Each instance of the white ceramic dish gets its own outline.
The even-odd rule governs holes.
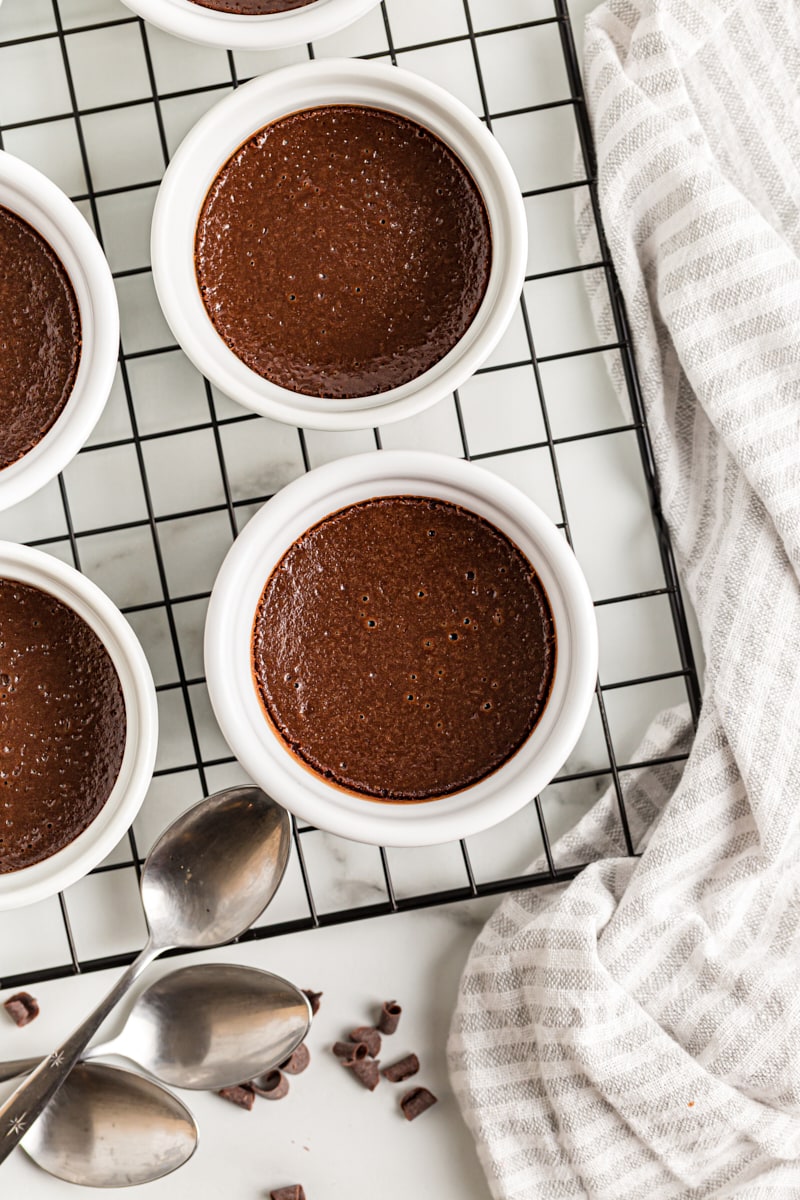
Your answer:
[[[484,362],[505,331],[520,297],[527,251],[527,229],[523,201],[514,173],[497,141],[462,103],[438,86],[404,70],[382,64],[352,60],[324,60],[282,69],[247,83],[206,113],[187,135],[167,169],[157,198],[152,225],[151,253],[155,286],[165,315],[180,345],[204,375],[243,406],[286,423],[331,430],[346,430],[399,420],[421,411],[457,388]],[[465,163],[483,195],[491,223],[493,258],[487,291],[476,316],[461,340],[445,357],[417,379],[382,394],[351,400],[326,400],[289,391],[262,378],[239,359],[218,334],[206,312],[196,280],[194,246],[197,217],[210,185],[228,158],[255,132],[282,116],[305,108],[336,103],[361,104],[395,112],[414,120],[440,137]]]
[[[0,876],[0,911],[38,902],[68,887],[95,867],[114,847],[134,820],[150,783],[157,749],[158,720],[155,688],[146,657],[132,629],[111,600],[89,579],[50,555],[16,543],[0,542],[0,578],[16,580],[48,592],[74,610],[95,632],[109,652],[120,679],[126,708],[127,734],[120,771],[109,798],[97,817],[73,842],[44,861]]]
[[[411,846],[429,845],[468,836],[499,822],[527,804],[557,773],[578,739],[589,710],[597,673],[597,633],[592,601],[580,568],[559,531],[532,501],[507,482],[474,465],[441,455],[400,451],[381,451],[339,460],[315,469],[285,487],[256,514],[233,544],[217,576],[209,606],[205,637],[205,666],[212,706],[230,747],[252,778],[280,803],[305,821],[344,837],[378,845]],[[281,556],[303,532],[330,513],[367,498],[398,494],[426,495],[454,502],[480,514],[506,533],[532,562],[546,589],[554,614],[558,644],[557,668],[550,700],[537,726],[518,752],[488,777],[454,795],[413,804],[381,803],[346,791],[322,779],[293,755],[264,713],[254,683],[251,665],[251,639],[254,616],[264,585]]]
[[[22,217],[43,236],[63,263],[74,289],[80,313],[82,342],[80,362],[72,392],[61,414],[43,438],[24,457],[0,471],[0,511],[23,500],[56,476],[79,451],[102,414],[111,389],[119,348],[119,319],[116,295],[109,266],[94,234],[77,208],[53,182],[28,164],[0,150],[0,204]]]
[[[122,0],[129,9],[158,27],[185,40],[237,50],[268,50],[303,44],[321,39],[353,23],[377,4],[379,0],[316,0],[307,6],[287,12],[255,16],[225,13],[205,8],[188,0]]]

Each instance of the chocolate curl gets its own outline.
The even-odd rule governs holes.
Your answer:
[[[268,1100],[279,1100],[285,1098],[289,1090],[289,1082],[280,1069],[275,1069],[253,1079],[249,1085],[256,1094]]]
[[[385,1035],[391,1035],[395,1033],[398,1026],[402,1010],[401,1006],[395,1001],[386,1001],[383,1005],[377,1025],[378,1030]]]
[[[333,1054],[344,1060],[351,1061],[360,1061],[367,1057],[368,1053],[368,1049],[365,1043],[361,1042],[354,1043],[352,1042],[337,1041],[332,1048]]]
[[[280,1070],[290,1075],[298,1075],[306,1070],[310,1062],[310,1053],[305,1043],[301,1043],[295,1049],[287,1060],[280,1065]]]
[[[437,1099],[427,1088],[419,1087],[408,1092],[401,1098],[400,1105],[404,1115],[408,1121],[412,1121],[432,1106],[437,1103]]]
[[[379,1055],[381,1048],[381,1038],[380,1034],[376,1028],[371,1026],[369,1027],[364,1026],[356,1029],[351,1032],[349,1036],[351,1041],[355,1043],[361,1043],[366,1044],[369,1056],[375,1058]]]
[[[250,1084],[244,1083],[244,1084],[227,1087],[219,1090],[217,1094],[232,1103],[249,1111],[252,1110],[255,1100],[255,1092],[253,1088]]]
[[[344,1060],[342,1065],[351,1070],[360,1083],[370,1091],[374,1091],[379,1082],[379,1065],[376,1060],[369,1058],[358,1060]]]
[[[302,989],[303,993],[308,999],[311,1009],[312,1017],[318,1013],[320,1007],[320,1003],[323,993],[314,991],[309,989]]]
[[[28,1024],[38,1016],[40,1011],[38,1001],[30,994],[26,992],[20,992],[11,996],[5,1001],[3,1006],[18,1027],[22,1027]]]
[[[419,1070],[420,1065],[417,1055],[412,1053],[385,1068],[382,1073],[388,1081],[394,1083],[403,1081],[415,1075]]]
[[[296,1184],[283,1187],[270,1192],[270,1200],[306,1200],[306,1196],[302,1185]]]

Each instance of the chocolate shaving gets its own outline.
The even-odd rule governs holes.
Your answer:
[[[217,1094],[223,1098],[238,1106],[248,1110],[252,1110],[255,1100],[255,1092],[253,1088],[250,1084],[245,1083],[220,1089]]]
[[[23,1027],[35,1019],[39,1014],[40,1010],[38,1002],[33,996],[26,992],[20,992],[11,996],[5,1001],[3,1006],[18,1027]]]
[[[309,1064],[310,1060],[310,1053],[305,1043],[301,1043],[295,1049],[286,1061],[280,1064],[280,1069],[284,1072],[290,1075],[297,1075],[305,1071]]]
[[[367,1058],[360,1060],[344,1060],[342,1065],[351,1070],[360,1083],[370,1091],[374,1091],[379,1082],[379,1073],[377,1060]]]
[[[404,1094],[400,1101],[400,1105],[404,1115],[408,1121],[414,1120],[425,1111],[437,1103],[437,1098],[427,1089],[423,1087],[417,1087]]]
[[[411,1053],[394,1063],[384,1069],[382,1073],[387,1080],[393,1083],[404,1081],[417,1073],[420,1067],[419,1060],[416,1054]]]
[[[303,993],[309,1001],[311,1009],[312,1017],[318,1013],[320,1007],[320,1003],[323,993],[314,991],[309,989],[302,989]]]
[[[289,1082],[280,1069],[275,1069],[255,1078],[250,1082],[250,1086],[257,1095],[269,1100],[279,1100],[285,1098],[289,1090]]]
[[[337,1041],[332,1048],[333,1054],[344,1060],[353,1061],[360,1061],[367,1057],[368,1053],[368,1049],[365,1043],[361,1042],[351,1042]]]
[[[368,1027],[364,1026],[356,1029],[351,1032],[349,1036],[351,1041],[357,1043],[362,1043],[366,1045],[369,1056],[375,1058],[379,1055],[381,1048],[381,1038],[380,1034],[376,1028],[371,1026]]]
[[[270,1200],[307,1200],[302,1185],[296,1184],[283,1187],[270,1192]]]
[[[390,1035],[394,1034],[398,1026],[402,1010],[401,1006],[395,1001],[386,1001],[383,1005],[377,1025],[378,1030],[385,1035]]]

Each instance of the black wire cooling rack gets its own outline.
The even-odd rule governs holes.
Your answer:
[[[237,765],[211,733],[197,638],[215,569],[244,521],[271,493],[252,463],[242,465],[240,429],[257,445],[278,438],[285,478],[354,447],[312,433],[285,431],[235,407],[197,376],[191,403],[170,397],[167,416],[153,418],[153,390],[173,391],[192,371],[159,323],[144,237],[137,238],[141,209],[150,205],[173,146],[176,111],[185,123],[248,76],[281,62],[220,51],[197,51],[148,27],[112,0],[37,0],[25,5],[32,27],[0,44],[0,145],[49,172],[59,171],[109,253],[124,315],[118,378],[110,409],[116,416],[104,425],[43,500],[5,515],[0,531],[65,558],[109,590],[142,637],[154,669],[171,758],[157,766],[144,829],[139,821],[121,847],[91,875],[103,882],[107,925],[113,927],[140,872],[143,843],[176,814],[162,803],[174,789],[187,803],[237,777]],[[575,192],[586,191],[598,226],[600,258],[589,264],[573,261],[528,273],[513,336],[446,406],[450,451],[506,474],[523,487],[547,477],[553,516],[586,568],[586,545],[569,519],[576,476],[597,470],[594,504],[602,506],[606,448],[635,447],[624,466],[631,504],[652,544],[655,575],[619,592],[599,577],[592,586],[601,633],[601,670],[591,719],[595,732],[592,749],[577,750],[545,796],[535,797],[509,830],[493,834],[491,854],[475,838],[452,847],[446,871],[415,877],[399,871],[395,852],[381,849],[360,890],[357,871],[338,839],[294,823],[295,904],[244,936],[258,938],[500,893],[573,878],[584,863],[559,863],[552,830],[611,784],[628,853],[634,853],[621,785],[626,772],[637,769],[611,710],[615,697],[626,694],[646,725],[664,699],[664,684],[699,712],[700,694],[675,564],[659,504],[659,492],[625,313],[600,223],[592,142],[567,0],[443,0],[433,20],[438,37],[413,36],[405,0],[383,0],[365,32],[336,39],[335,50],[437,73],[446,60],[461,78],[469,65],[475,108],[515,156],[554,137],[573,145],[576,129],[584,171],[538,180],[534,169],[520,172],[535,240],[539,219],[558,208],[562,226],[571,225]],[[26,911],[7,915],[30,941],[63,922],[54,946],[33,959],[0,961],[4,988],[128,963],[136,947],[76,931],[76,914],[93,905],[72,888],[25,929]],[[617,335],[611,344],[572,344],[568,327],[555,350],[542,354],[536,313],[589,270],[603,274]],[[497,111],[493,91],[500,48],[543,39],[549,65],[558,57],[554,95]],[[200,440],[215,460],[220,493],[207,504],[182,506],[155,484],[156,467],[192,460]],[[123,44],[125,71],[136,54],[143,94],[96,103],[81,81],[87,63],[102,49],[104,39]],[[656,606],[662,623],[641,624],[645,663],[656,643],[665,669],[636,670],[636,653],[614,666],[602,648],[625,645],[635,606]],[[631,415],[598,418],[589,401],[614,356],[623,368]],[[520,398],[538,432],[520,439],[513,422],[503,425],[503,398],[514,383],[518,418]],[[141,489],[139,512],[120,514],[108,490],[113,481],[123,489],[126,470]],[[42,76],[27,110],[9,99],[33,60]],[[130,141],[111,171],[97,140],[100,126]],[[320,899],[320,871],[345,865],[350,887]],[[191,541],[211,572],[200,587],[191,571],[177,570]],[[129,130],[145,109],[153,131],[153,148],[145,154]],[[475,414],[488,403],[508,437],[490,439]],[[357,448],[397,445],[397,429],[366,433]],[[124,253],[117,232],[109,238],[112,212],[131,228]],[[518,868],[544,851],[547,869],[532,875]],[[7,0],[0,17],[0,38],[9,29],[14,0]],[[626,549],[624,530],[616,546],[620,580]],[[129,583],[122,586],[116,564],[125,560]],[[415,32],[425,35],[432,21],[419,19]],[[184,737],[168,732],[180,717]],[[321,48],[310,45],[300,52],[313,57]]]

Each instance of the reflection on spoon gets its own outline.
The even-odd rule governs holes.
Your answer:
[[[0,1107],[0,1164],[4,1161],[58,1091],[105,1018],[146,967],[165,950],[178,947],[199,949],[221,945],[242,934],[270,902],[280,883],[289,857],[291,828],[287,813],[257,787],[228,787],[187,810],[161,834],[145,861],[139,885],[150,937],[141,953],[122,975],[107,996],[47,1060],[42,1062]]]
[[[171,1173],[188,1161],[197,1146],[198,1130],[192,1114],[177,1098],[160,1085],[127,1070],[100,1063],[79,1063],[22,1141],[22,1147],[36,1164],[59,1179],[86,1187],[117,1187],[148,1183]]]
[[[169,1084],[183,1088],[215,1090],[248,1080],[285,1061],[308,1034],[311,1010],[307,999],[295,986],[280,977],[258,969],[234,964],[205,963],[176,969],[153,983],[138,997],[119,1035],[110,1041],[87,1048],[85,1059],[117,1054],[141,1065],[148,1073]],[[34,1070],[41,1057],[0,1063],[0,1082]]]

